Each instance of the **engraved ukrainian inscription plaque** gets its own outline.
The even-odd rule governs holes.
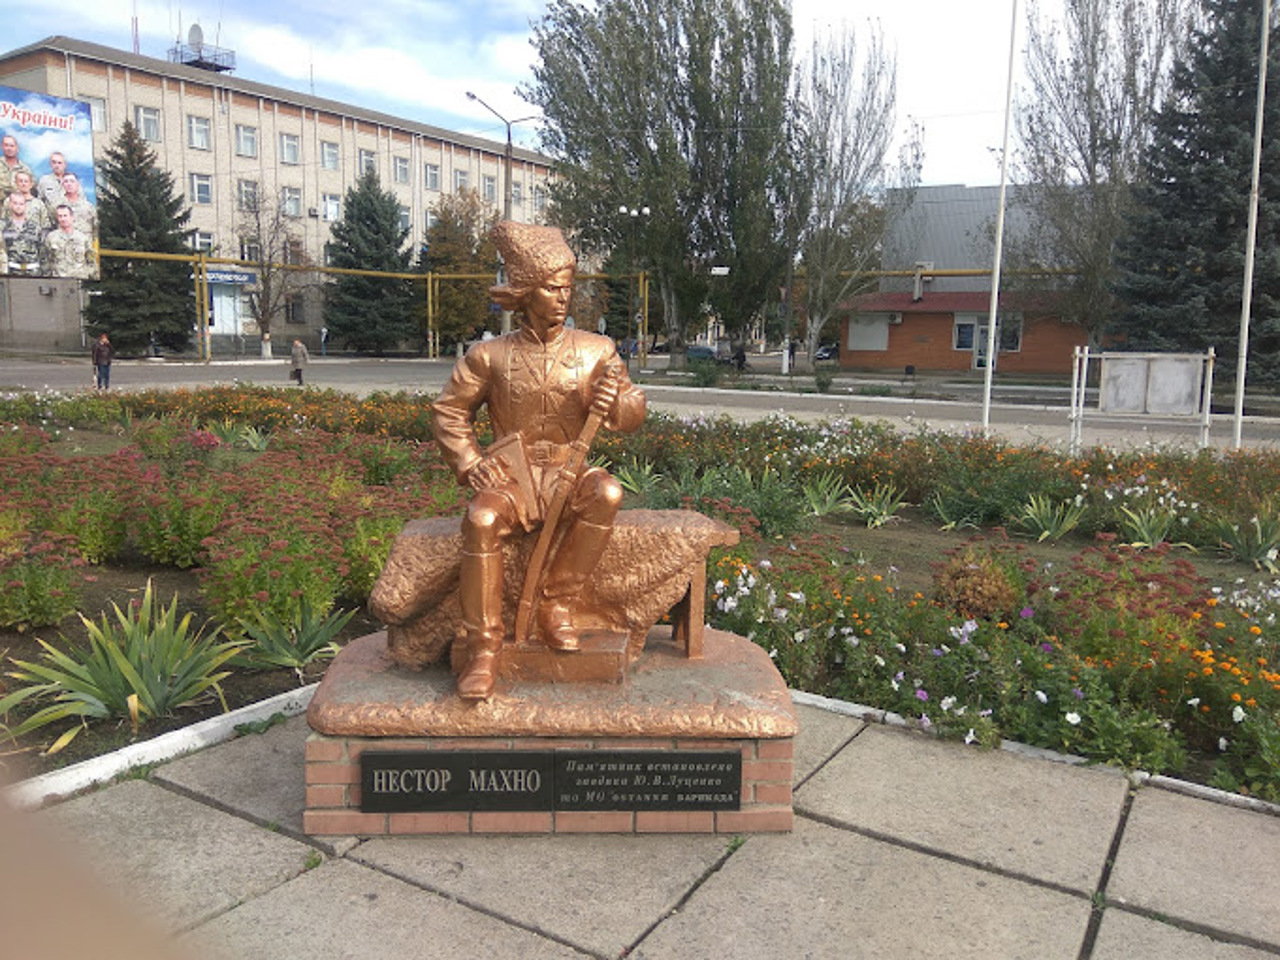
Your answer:
[[[366,751],[361,754],[361,811],[366,812],[601,810],[689,811],[741,809],[742,754],[737,751],[539,751],[515,753],[500,751]]]

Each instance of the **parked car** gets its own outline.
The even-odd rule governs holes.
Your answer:
[[[830,360],[839,358],[839,348],[837,344],[822,344],[816,350],[814,356],[815,360]]]
[[[727,364],[732,362],[731,358],[720,356],[716,350],[710,346],[699,344],[689,344],[686,349],[687,362],[707,361]]]

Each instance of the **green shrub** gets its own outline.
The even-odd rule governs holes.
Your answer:
[[[687,369],[691,376],[693,385],[697,387],[710,388],[719,386],[724,378],[725,370],[722,364],[709,360],[693,360],[688,362]]]
[[[0,626],[24,628],[55,624],[76,610],[79,598],[73,569],[81,563],[75,556],[74,544],[66,538],[51,534],[42,537],[25,535],[12,542],[21,545],[19,549],[0,554]]]

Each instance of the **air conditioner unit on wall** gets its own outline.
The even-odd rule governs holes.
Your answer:
[[[311,207],[308,211],[309,217],[314,218],[319,218],[319,210],[315,207]]]

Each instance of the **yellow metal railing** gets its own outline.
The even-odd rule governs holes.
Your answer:
[[[487,273],[394,272],[266,261],[247,261],[234,258],[213,256],[200,252],[174,254],[107,249],[99,249],[99,257],[184,262],[191,264],[193,285],[196,302],[199,356],[207,362],[211,359],[210,343],[208,271],[211,264],[261,271],[265,267],[287,271],[406,280],[426,285],[428,357],[439,357],[440,341],[436,310],[439,302],[439,285],[441,281],[494,281],[494,275]],[[642,331],[648,332],[648,274],[642,272],[637,275],[642,293]],[[607,279],[604,274],[579,274],[581,279]],[[641,366],[645,365],[645,335],[641,333]]]

